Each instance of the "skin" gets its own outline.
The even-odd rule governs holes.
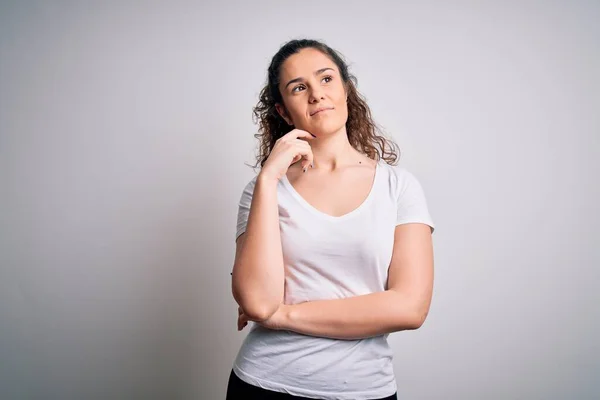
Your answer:
[[[347,91],[336,64],[327,56],[318,50],[307,48],[289,57],[282,66],[279,89],[283,99],[283,104],[275,104],[279,113],[291,126],[312,133],[316,138],[309,142],[313,159],[313,169],[304,173],[300,163],[292,165],[288,170],[287,177],[297,191],[312,205],[319,210],[334,216],[342,215],[356,208],[365,198],[371,187],[376,162],[355,150],[349,143],[346,128],[346,123],[348,116]],[[311,115],[316,110],[323,107],[332,109]],[[340,192],[348,194],[342,197],[332,195]]]
[[[291,164],[285,173],[297,192],[308,202],[322,212],[336,216],[343,215],[359,206],[366,197],[371,188],[376,162],[355,150],[349,143],[345,126],[348,115],[346,87],[334,62],[318,50],[307,48],[289,57],[282,66],[279,88],[284,104],[277,104],[276,109],[285,121],[296,128],[311,133],[315,138],[306,141],[310,144],[310,152],[294,156],[293,163],[303,158],[312,162],[314,168],[303,169],[307,162]],[[291,305],[281,304],[273,314],[262,320],[249,319],[240,306],[238,310],[238,330],[242,329],[252,320],[270,329],[286,329],[310,335],[344,339],[362,338],[407,329],[416,329],[422,325],[428,312],[433,289],[433,251],[430,227],[420,223],[410,223],[396,226],[394,249],[388,277],[388,290],[344,299],[312,301]],[[281,176],[280,162],[278,171],[268,159],[261,174],[272,177]],[[321,106],[332,109],[313,115],[312,113]],[[238,248],[242,247],[245,239],[243,233],[238,240]]]
[[[321,52],[312,48],[304,49],[288,58],[282,65],[279,88],[283,98],[283,104],[276,104],[276,109],[285,121],[296,128],[312,133],[318,139],[310,142],[314,158],[313,167],[317,170],[332,172],[345,166],[358,164],[359,159],[364,162],[366,157],[355,150],[349,143],[345,125],[348,117],[347,98],[347,91],[341,76],[334,62]],[[333,109],[311,115],[316,109],[323,107]]]

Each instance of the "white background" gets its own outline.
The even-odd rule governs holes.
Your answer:
[[[600,73],[600,5],[595,1],[323,2],[130,2],[3,1],[0,8],[0,397],[6,399],[223,399],[232,362],[247,331],[236,331],[237,308],[230,290],[237,206],[242,189],[252,177],[256,144],[252,115],[271,57],[289,38],[319,38],[346,56],[377,122],[401,147],[400,163],[416,175],[423,185],[435,224],[435,293],[428,319],[420,330],[390,334],[400,399],[591,399],[600,397],[599,291],[600,275],[599,227]]]

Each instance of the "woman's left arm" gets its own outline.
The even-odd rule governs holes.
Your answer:
[[[289,330],[308,335],[344,339],[358,339],[375,336],[402,330],[418,329],[424,322],[428,313],[431,301],[433,288],[433,250],[431,230],[427,224],[419,223],[407,223],[396,226],[393,252],[388,275],[388,290],[369,294],[340,299],[310,301],[292,305],[282,305],[269,321],[265,321],[265,326],[277,329]]]

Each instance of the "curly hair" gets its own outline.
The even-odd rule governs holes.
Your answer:
[[[283,103],[282,96],[279,90],[281,66],[287,58],[305,48],[313,48],[322,52],[336,64],[348,93],[348,117],[346,123],[346,129],[349,142],[353,148],[374,160],[384,159],[388,164],[394,164],[399,157],[395,150],[397,146],[393,141],[385,137],[380,129],[372,119],[371,112],[364,98],[356,89],[357,83],[356,77],[350,73],[348,65],[341,54],[321,41],[308,39],[294,39],[284,44],[272,58],[268,71],[267,81],[260,93],[259,101],[253,109],[253,122],[259,124],[259,131],[253,136],[259,140],[259,153],[254,167],[263,166],[278,139],[294,129],[280,116],[275,107],[275,103]]]

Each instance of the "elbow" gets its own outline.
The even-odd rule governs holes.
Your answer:
[[[257,322],[261,322],[268,319],[276,312],[278,308],[265,303],[259,303],[246,301],[238,301],[238,303],[249,320]]]
[[[260,322],[264,321],[268,319],[277,311],[278,307],[275,307],[267,305],[257,305],[259,306],[249,307],[247,311],[243,306],[242,308],[249,319],[256,322]]]
[[[242,296],[233,288],[233,296],[237,303],[241,307],[248,319],[253,321],[258,322],[264,321],[268,319],[278,310],[279,304],[270,304],[262,301],[258,301],[255,299],[251,299],[246,296]]]
[[[270,318],[278,309],[283,300],[283,293],[277,295],[274,293],[264,290],[259,287],[249,286],[248,279],[242,283],[241,277],[237,276],[235,266],[232,275],[232,283],[231,288],[233,297],[237,303],[242,309],[244,313],[250,320],[258,322],[264,321]]]
[[[420,328],[424,323],[428,315],[430,302],[418,300],[397,290],[391,289],[401,297],[398,301],[398,303],[403,305],[398,308],[396,331],[404,330],[415,330]]]
[[[428,311],[429,310],[419,310],[417,311],[416,311],[411,319],[410,328],[408,329],[414,330],[419,329],[424,323],[427,317]]]

